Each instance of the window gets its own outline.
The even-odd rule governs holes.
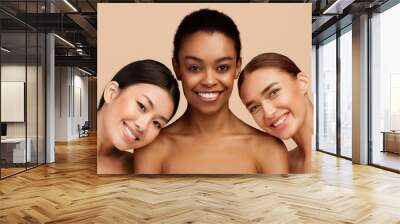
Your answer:
[[[318,99],[318,149],[324,151],[336,154],[336,36],[333,36],[319,46],[318,51]]]
[[[381,13],[373,15],[371,19],[371,74],[371,97],[370,101],[372,110],[370,115],[371,123],[371,133],[372,147],[371,160],[373,164],[400,171],[400,102],[399,98],[400,94],[400,65],[399,61],[400,55],[400,31],[397,26],[400,20],[400,3],[393,7]]]
[[[340,39],[340,154],[345,157],[352,158],[352,34],[351,25],[343,30]]]

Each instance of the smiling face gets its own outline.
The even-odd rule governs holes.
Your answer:
[[[122,90],[118,88],[117,82],[110,82],[107,86],[104,95],[105,103],[103,107],[103,124],[102,128],[103,132],[103,140],[109,141],[115,148],[122,150],[134,149],[142,147],[152,142],[159,133],[161,128],[164,127],[172,115],[173,111],[173,102],[171,97],[167,91],[155,85],[143,83],[132,85]]]
[[[240,90],[240,95],[243,102],[252,115],[257,124],[265,131],[269,134],[282,139],[286,139],[290,138],[301,129],[305,120],[306,112],[307,82],[307,77],[300,73],[296,76],[276,68],[262,68],[246,75]]]
[[[182,82],[183,91],[189,104],[194,108],[199,111],[206,114],[211,114],[218,111],[224,107],[228,107],[228,102],[232,91],[234,80],[240,68],[240,62],[237,62],[237,55],[236,55],[233,41],[222,33],[216,32],[211,33],[200,31],[186,37],[182,43],[181,49],[178,54],[179,60],[179,65],[174,59],[174,69],[178,77]]]

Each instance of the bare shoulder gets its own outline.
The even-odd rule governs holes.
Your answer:
[[[286,148],[283,142],[279,139],[258,130],[255,130],[251,143],[249,145],[251,151],[257,163],[257,168],[259,172],[264,173],[288,173],[288,153]]]
[[[157,138],[153,142],[146,146],[141,148],[135,149],[133,156],[134,173],[139,174],[154,174],[161,173],[164,160],[168,157],[172,149],[172,144],[171,139],[168,133],[164,133],[164,130],[162,130]]]

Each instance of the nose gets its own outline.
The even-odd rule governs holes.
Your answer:
[[[267,120],[273,118],[275,114],[276,110],[276,108],[269,102],[264,101],[263,103],[262,101],[262,106],[264,114],[264,119]]]
[[[140,133],[141,134],[146,131],[151,121],[151,117],[149,116],[143,115],[139,117],[135,122],[135,126]]]
[[[210,70],[206,70],[205,74],[203,76],[201,84],[207,87],[211,87],[215,85],[216,85],[217,81],[215,75],[213,71],[209,69]]]

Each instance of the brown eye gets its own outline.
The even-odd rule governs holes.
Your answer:
[[[270,96],[273,97],[277,95],[279,93],[280,89],[275,89],[270,92]]]
[[[258,105],[254,105],[256,106],[252,106],[247,110],[251,111],[249,112],[252,113],[252,114],[257,112],[259,110],[260,106]]]
[[[140,103],[142,102],[137,101],[137,105],[138,105],[140,111],[145,112],[146,112],[146,106],[145,108],[144,104]]]
[[[189,66],[188,70],[193,73],[196,73],[201,71],[201,67],[197,65],[193,65]]]
[[[161,129],[162,127],[161,123],[157,121],[153,121],[153,125],[158,129]]]
[[[228,71],[230,68],[230,66],[225,64],[223,65],[221,65],[217,67],[217,71],[221,73]]]

